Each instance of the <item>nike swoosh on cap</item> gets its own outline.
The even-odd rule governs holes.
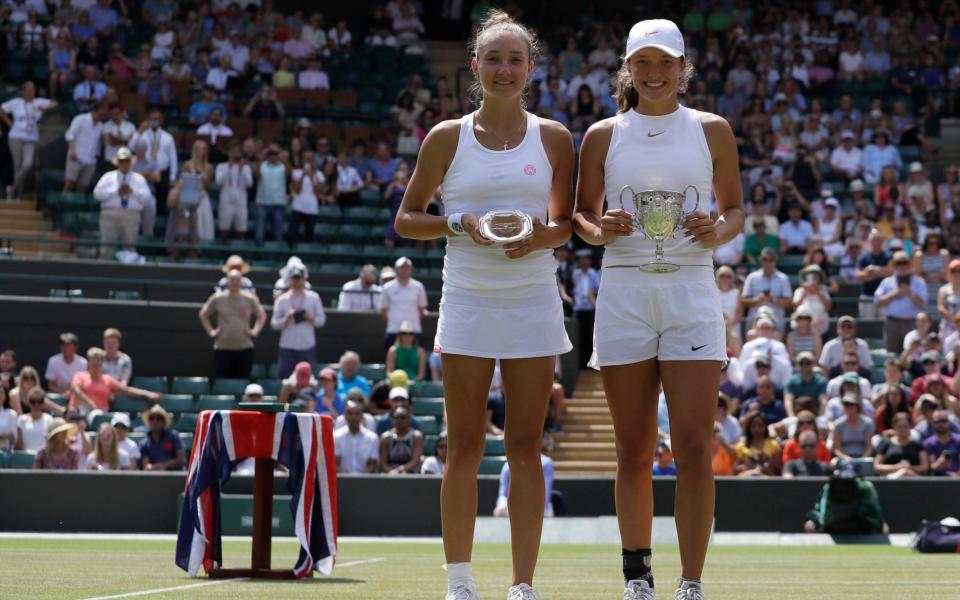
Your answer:
[[[665,131],[661,131],[661,132],[654,133],[649,131],[647,135],[649,139],[650,138],[656,137],[664,133],[665,133]]]

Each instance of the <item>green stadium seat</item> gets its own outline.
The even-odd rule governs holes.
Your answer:
[[[139,445],[146,437],[146,432],[129,432],[127,435],[128,438]]]
[[[416,416],[432,416],[441,421],[444,414],[444,398],[414,398],[412,403],[413,411]]]
[[[369,205],[380,205],[383,199],[380,190],[376,188],[363,188],[360,192],[360,199],[362,204]]]
[[[364,364],[358,369],[358,374],[363,376],[372,382],[376,382],[382,380],[386,377],[386,369],[384,364]]]
[[[356,244],[350,243],[332,243],[328,248],[329,255],[346,255],[352,257],[362,252],[361,247]]]
[[[267,370],[267,366],[263,363],[254,363],[251,369],[250,377],[254,380],[258,380],[266,377]]]
[[[278,371],[279,365],[276,363],[271,363],[268,367],[267,377],[274,379],[278,379]]]
[[[257,381],[264,390],[264,395],[270,395],[275,396],[279,395],[282,384],[281,380],[274,377]],[[277,374],[274,371],[274,376]]]
[[[221,378],[216,380],[215,380],[211,388],[211,394],[230,394],[236,396],[240,396],[244,393],[246,386],[251,382],[246,379]]]
[[[208,377],[174,377],[171,382],[171,393],[176,394],[191,394],[196,395],[210,393]]]
[[[187,433],[181,432],[178,429],[179,436],[183,445],[187,460],[189,459],[191,453],[194,440],[194,434],[192,431]]]
[[[370,222],[378,220],[380,209],[370,206],[355,206],[353,207],[348,207],[344,212],[344,220],[349,223],[357,223]]]
[[[152,377],[134,376],[131,383],[135,387],[162,394],[168,391],[166,378],[161,376],[150,376]]]
[[[146,400],[131,397],[123,395],[116,395],[111,406],[112,411],[117,412],[138,413],[147,410],[153,403]]]
[[[98,431],[100,427],[103,423],[109,423],[113,417],[114,413],[102,413],[95,416],[89,426],[89,430],[92,432]]]
[[[425,457],[428,456],[433,456],[435,453],[436,447],[438,440],[438,436],[432,435],[424,435],[424,448],[423,452]]]
[[[337,233],[338,237],[344,240],[349,240],[363,242],[370,238],[370,227],[366,225],[354,224],[345,224],[340,226]]]
[[[317,217],[319,222],[328,222],[339,223],[342,217],[340,206],[329,204],[327,205],[321,205],[319,208]]]
[[[192,394],[168,394],[163,396],[161,406],[167,411],[176,415],[183,413],[196,412],[196,403]]]
[[[445,396],[442,383],[432,382],[422,382],[411,387],[411,396],[415,398],[421,397],[428,398],[436,398]]]
[[[486,475],[499,475],[503,469],[503,465],[507,462],[505,457],[485,456],[482,460],[477,474]]]
[[[487,437],[485,441],[484,456],[504,456],[505,454],[504,438],[501,436],[499,437]]]
[[[49,294],[50,298],[57,298],[78,299],[84,297],[83,290],[79,289],[74,289],[52,288]]]
[[[182,413],[176,420],[173,425],[173,429],[181,433],[181,440],[185,433],[191,433],[195,431],[198,419],[198,415],[194,413]]]
[[[210,410],[232,410],[237,408],[238,403],[237,396],[230,394],[203,394],[199,396],[197,403],[197,411]]]
[[[64,394],[59,393],[47,392],[47,398],[60,406],[64,407],[67,405],[68,399]]]
[[[325,240],[331,240],[336,238],[339,226],[335,223],[318,222],[315,228],[315,235],[319,238]]]
[[[436,417],[426,416],[422,417],[418,416],[417,419],[421,426],[421,430],[424,435],[435,435],[440,433],[440,427]]]
[[[15,469],[32,469],[35,459],[36,453],[32,451],[20,450],[15,450],[10,456],[8,462],[8,468]]]
[[[141,295],[139,291],[109,290],[108,295],[109,299],[115,300],[132,301],[141,301]]]

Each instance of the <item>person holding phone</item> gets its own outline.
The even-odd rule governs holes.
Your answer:
[[[296,364],[302,361],[310,363],[312,372],[316,370],[316,347],[315,329],[324,326],[326,318],[321,299],[318,294],[312,290],[306,289],[307,270],[298,265],[292,267],[288,272],[289,290],[276,298],[270,323],[272,328],[281,332],[278,353],[278,377],[283,380],[292,373]]]
[[[916,316],[925,306],[927,299],[927,284],[922,278],[913,274],[913,263],[909,255],[903,251],[897,251],[893,256],[893,274],[883,279],[874,293],[874,301],[878,309],[883,312],[885,321],[884,328],[885,345],[888,352],[901,353],[904,336],[912,329]]]

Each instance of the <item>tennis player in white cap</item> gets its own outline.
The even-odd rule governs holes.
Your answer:
[[[592,126],[583,139],[573,227],[587,243],[606,246],[596,312],[594,347],[614,425],[619,455],[615,496],[622,542],[625,600],[654,600],[651,566],[652,464],[657,443],[658,386],[661,382],[667,399],[677,476],[675,511],[682,568],[676,600],[702,600],[701,576],[709,539],[714,508],[711,444],[722,361],[726,360],[724,321],[712,266],[712,248],[732,240],[742,228],[744,216],[737,147],[731,127],[722,117],[682,107],[677,98],[686,91],[693,69],[684,56],[684,38],[674,22],[660,19],[639,22],[631,28],[614,91],[619,113]],[[620,208],[619,195],[625,184],[637,192],[655,190],[682,192],[690,185],[697,189],[700,209],[688,213],[676,238],[664,241],[664,259],[680,267],[671,273],[650,273],[638,268],[654,259],[654,241],[634,231],[632,195],[624,194],[626,210]],[[717,202],[717,219],[706,212],[714,195]],[[692,209],[694,192],[690,191],[686,210]]]

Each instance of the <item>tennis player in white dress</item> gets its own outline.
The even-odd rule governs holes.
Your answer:
[[[639,22],[631,29],[615,92],[620,113],[591,126],[582,143],[574,220],[575,231],[589,244],[606,245],[596,311],[594,362],[599,366],[614,424],[618,453],[616,501],[622,543],[625,600],[654,600],[651,566],[652,463],[657,442],[658,391],[661,383],[668,402],[672,447],[677,467],[676,516],[682,571],[675,597],[679,600],[703,600],[700,582],[714,512],[714,485],[711,460],[711,445],[722,361],[726,360],[724,321],[712,266],[712,249],[736,237],[743,225],[743,204],[736,143],[730,125],[721,117],[685,108],[677,102],[693,71],[684,57],[684,38],[675,24],[665,19]],[[623,195],[627,210],[620,209],[620,190],[627,184],[636,192],[655,190],[682,192],[691,185],[699,195],[699,210],[689,213],[677,238],[665,240],[664,260],[681,266],[673,273],[650,273],[637,268],[654,260],[654,241],[634,230],[632,215],[635,210],[629,191]],[[706,211],[715,195],[719,216],[715,221]],[[695,193],[689,189],[687,210],[692,210]]]
[[[572,349],[564,328],[562,306],[557,289],[552,249],[567,242],[571,234],[571,179],[574,154],[571,134],[560,124],[525,112],[522,100],[536,57],[537,42],[527,28],[496,10],[480,26],[473,44],[472,67],[483,93],[479,110],[460,119],[441,122],[427,134],[396,220],[396,230],[402,237],[424,240],[448,236],[436,346],[442,357],[447,415],[448,453],[441,493],[443,539],[448,577],[447,600],[470,600],[478,597],[470,569],[477,501],[476,475],[484,452],[487,395],[496,359],[500,362],[506,401],[505,448],[512,475],[508,507],[512,535],[513,583],[506,596],[511,600],[534,600],[533,580],[546,501],[540,457],[540,441],[553,379],[556,356]],[[479,232],[478,219],[490,210],[520,210],[533,218],[533,233],[519,241],[496,245]],[[425,213],[431,195],[440,186],[447,216],[435,216]]]

